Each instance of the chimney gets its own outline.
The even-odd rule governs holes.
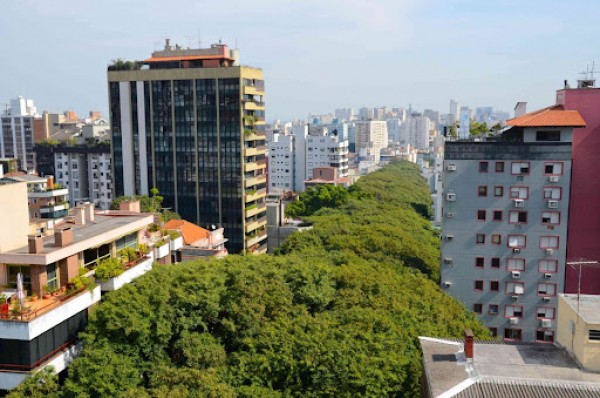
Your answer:
[[[43,250],[43,239],[41,234],[36,234],[38,235],[28,235],[28,244],[29,252],[30,254],[34,254],[41,253]]]
[[[55,230],[55,246],[60,247],[64,247],[72,243],[73,241],[73,230],[69,227],[68,227],[61,230]]]
[[[468,363],[469,362],[473,362],[474,356],[474,338],[473,333],[471,329],[465,329],[464,334],[464,352]]]
[[[54,188],[53,177],[54,176],[48,176],[47,179],[47,188],[48,190],[52,190]]]
[[[74,221],[76,225],[85,225],[86,221],[85,212],[85,208],[80,206],[74,208]]]
[[[140,201],[138,200],[127,200],[129,201],[124,201],[120,203],[119,204],[119,210],[124,211],[128,211],[132,212],[139,213],[141,212]]]
[[[84,202],[85,216],[86,222],[94,222],[95,218],[95,214],[94,203],[92,202],[86,202],[85,204]]]
[[[526,110],[527,102],[518,102],[515,107],[514,110],[515,114],[515,118],[522,116],[528,112]]]

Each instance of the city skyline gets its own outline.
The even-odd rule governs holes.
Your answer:
[[[263,67],[269,88],[267,120],[305,117],[308,113],[331,112],[337,107],[388,106],[411,106],[415,109],[433,108],[443,113],[448,112],[448,101],[452,98],[469,107],[489,106],[510,112],[517,101],[528,101],[532,109],[542,107],[566,78],[573,84],[597,53],[585,44],[600,30],[591,19],[600,6],[581,1],[549,6],[539,0],[525,3],[505,0],[482,4],[472,0],[455,1],[450,4],[438,1],[382,1],[367,3],[356,0],[308,1],[300,3],[270,0],[248,7],[240,0],[231,0],[214,5],[184,0],[176,0],[166,5],[157,1],[133,1],[123,4],[112,1],[97,3],[62,0],[51,4],[38,0],[5,4],[0,19],[0,44],[10,56],[5,60],[0,85],[2,103],[19,95],[34,99],[40,110],[58,112],[72,108],[80,114],[98,108],[106,117],[108,107],[105,68],[113,58],[144,59],[151,50],[160,48],[167,37],[185,47],[206,46],[219,40],[240,49],[242,64]],[[177,18],[162,19],[167,13],[175,13]],[[577,23],[577,31],[570,29],[572,23]],[[564,15],[578,16],[569,21]]]

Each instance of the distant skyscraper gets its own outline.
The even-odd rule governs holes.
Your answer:
[[[470,132],[471,110],[467,107],[461,107],[459,117],[459,125],[460,125],[458,133],[459,134],[459,138],[464,139],[469,138]]]
[[[10,107],[5,115],[0,118],[0,157],[5,158],[14,158],[18,159],[20,169],[29,170],[34,170],[34,154],[33,150],[34,138],[34,122],[36,114],[36,109],[32,100],[19,97],[10,101]]]
[[[359,160],[364,160],[368,161],[379,162],[381,149],[386,148],[388,144],[388,138],[387,123],[384,121],[358,121],[355,123],[356,133],[356,140],[355,151],[358,156]]]
[[[493,107],[477,107],[475,111],[475,120],[480,123],[490,123],[492,119],[491,119],[493,112]]]
[[[450,106],[449,113],[454,116],[454,120],[458,120],[459,116],[459,108],[460,110],[459,104],[458,102],[452,99],[450,101]]]
[[[164,197],[164,205],[181,214],[183,218],[203,226],[220,225],[226,229],[228,252],[266,252],[266,222],[264,200],[266,193],[266,168],[264,84],[262,69],[239,66],[238,52],[222,44],[215,44],[205,49],[182,49],[178,46],[172,47],[168,40],[164,50],[155,52],[140,65],[111,65],[108,71],[110,116],[113,138],[112,142],[114,187],[116,195],[148,194],[152,187],[156,187]]]

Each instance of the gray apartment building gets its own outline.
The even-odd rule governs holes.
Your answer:
[[[509,127],[490,139],[446,141],[444,167],[444,193],[442,231],[441,283],[443,289],[479,315],[480,319],[494,334],[508,341],[553,342],[556,327],[557,295],[564,290],[566,246],[572,155],[572,138],[576,127],[584,127],[585,123],[577,111],[564,111],[560,105],[520,116],[508,122]]]

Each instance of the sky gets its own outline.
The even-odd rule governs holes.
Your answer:
[[[597,39],[600,35],[600,2],[595,0],[327,0],[23,0],[3,0],[0,16],[0,105],[19,95],[34,99],[39,111],[61,112],[68,109],[84,114],[93,109],[108,113],[106,68],[112,59],[146,59],[153,51],[163,48],[165,37],[185,47],[207,46],[220,40],[240,50],[242,64],[264,68],[266,89],[267,120],[305,118],[309,112],[326,113],[340,107],[411,106],[415,109],[433,108],[447,114],[451,97],[468,107],[491,106],[511,113],[516,101],[527,101],[529,111],[553,104],[556,91],[567,78],[572,84],[593,60],[600,61]]]

